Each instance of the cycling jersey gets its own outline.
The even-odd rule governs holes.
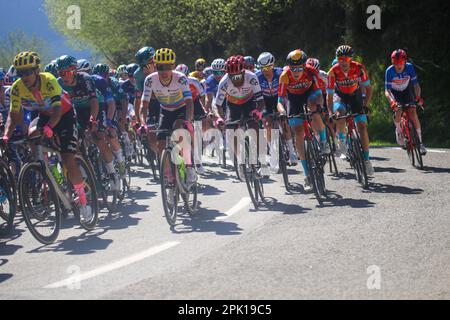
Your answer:
[[[300,78],[299,79],[295,79],[290,68],[286,67],[283,71],[280,77],[280,84],[278,94],[279,98],[283,100],[289,96],[287,95],[304,95],[311,90],[313,94],[318,94],[320,91],[319,85],[318,74],[316,70],[306,65],[305,68]]]
[[[400,73],[397,73],[393,65],[389,67],[386,71],[385,78],[385,90],[391,90],[400,92],[404,91],[408,89],[410,83],[415,84],[419,83],[417,77],[414,67],[411,63],[406,63],[404,70]]]
[[[140,66],[135,72],[133,76],[134,77],[136,81],[135,86],[135,94],[136,98],[141,99],[144,89],[144,85],[146,77],[142,68]]]
[[[193,77],[188,77],[188,79],[190,90],[192,94],[192,100],[195,101],[201,97],[205,96],[205,94],[204,87],[203,87],[198,79]]]
[[[280,77],[284,69],[280,68],[274,68],[272,81],[270,83],[264,75],[262,71],[258,71],[255,73],[258,78],[264,97],[277,97],[278,95],[279,83]]]
[[[205,83],[206,87],[206,94],[213,94],[214,98],[217,95],[218,87],[220,81],[217,80],[214,76],[215,75],[211,75],[206,79]]]
[[[121,101],[125,99],[126,101],[127,97],[124,91],[120,85],[119,81],[115,78],[114,77],[110,77],[108,81],[107,81],[110,88],[111,88],[112,94],[116,103],[117,108],[121,108]]]
[[[172,73],[172,79],[169,85],[166,86],[162,84],[159,78],[159,74],[156,72],[148,76],[145,81],[143,96],[142,97],[143,101],[150,102],[153,93],[160,104],[162,109],[169,111],[174,111],[179,109],[185,107],[188,100],[192,100],[192,94],[189,87],[189,83],[187,77],[183,74],[174,70]]]
[[[136,89],[135,90],[135,85],[133,85],[129,79],[120,84],[123,90],[128,97],[128,101],[130,104],[134,104],[135,97],[135,93]]]
[[[61,78],[57,79],[59,84],[69,95],[74,106],[77,110],[82,109],[90,109],[90,100],[97,97],[95,85],[92,79],[88,74],[84,73],[79,73],[75,75],[76,82],[76,86],[66,86]]]
[[[360,63],[352,61],[349,69],[346,75],[342,70],[339,63],[338,63],[332,67],[328,74],[327,94],[334,94],[335,90],[343,94],[348,95],[353,95],[357,91],[360,86],[366,86],[370,85],[370,81],[365,67]]]
[[[113,93],[112,90],[108,84],[108,82],[102,77],[98,75],[90,75],[91,79],[94,81],[95,87],[98,93],[97,97],[99,101],[100,104],[105,103],[109,103],[110,101],[114,101]]]
[[[189,75],[189,77],[191,77],[195,78],[200,81],[203,79],[203,75],[201,71],[193,71],[195,72],[191,72]]]
[[[67,93],[63,93],[62,89],[57,80],[51,73],[40,73],[39,75],[41,83],[40,91],[32,93],[25,85],[22,80],[19,80],[14,83],[11,89],[11,93],[10,112],[16,113],[21,111],[22,109],[31,111],[35,111],[47,113],[53,109],[58,107],[62,107],[62,113],[65,114],[73,108],[69,97]]]
[[[4,118],[7,117],[8,113],[9,113],[10,95],[10,86],[3,86],[5,87],[0,87],[0,90],[2,90],[2,94],[4,95],[4,100],[3,104],[0,100],[0,114],[2,114]]]
[[[219,87],[216,98],[216,105],[221,106],[226,98],[228,105],[232,105],[239,106],[244,105],[248,102],[253,101],[259,101],[263,100],[263,96],[261,88],[258,79],[255,74],[245,69],[243,86],[237,87],[233,84],[228,74],[223,77],[219,84]]]
[[[319,87],[322,92],[323,95],[326,95],[326,91],[328,79],[327,80],[328,75],[325,71],[321,70],[319,72],[319,78],[318,76],[319,83]]]

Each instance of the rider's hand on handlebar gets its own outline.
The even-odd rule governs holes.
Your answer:
[[[253,110],[250,114],[250,116],[258,120],[262,120],[263,116],[262,118],[262,113],[258,110]]]
[[[417,96],[416,98],[416,102],[419,106],[423,107],[424,105],[424,101],[421,97]]]
[[[1,141],[4,146],[7,146],[9,142],[9,138],[10,139],[7,135],[5,135],[3,136]]]
[[[137,129],[137,133],[140,135],[145,134],[147,132],[148,128],[148,126],[147,125],[143,125]]]
[[[391,104],[391,109],[396,112],[399,110],[398,105],[399,104],[395,101],[391,101],[390,106]]]
[[[46,138],[52,138],[54,134],[53,130],[48,124],[43,127],[43,133]]]

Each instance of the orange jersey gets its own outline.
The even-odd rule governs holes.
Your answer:
[[[279,87],[278,96],[282,98],[287,98],[287,94],[301,95],[307,92],[311,87],[314,92],[321,89],[319,87],[319,79],[317,71],[309,66],[306,66],[301,77],[298,79],[294,79],[292,72],[289,67],[286,67],[280,77],[280,83]]]
[[[332,67],[328,74],[328,81],[327,92],[332,95],[336,89],[337,90],[344,94],[350,95],[360,88],[360,84],[364,86],[370,85],[370,81],[365,67],[360,63],[352,61],[349,69],[346,75],[342,70],[339,63]]]

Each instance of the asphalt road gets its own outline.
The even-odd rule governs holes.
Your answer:
[[[376,175],[369,191],[361,190],[346,162],[337,162],[342,174],[340,178],[330,176],[326,178],[331,197],[320,208],[312,194],[287,194],[281,183],[281,176],[272,176],[272,180],[266,187],[266,194],[274,202],[268,210],[256,212],[252,208],[245,183],[236,182],[233,171],[207,165],[207,173],[201,180],[200,209],[196,217],[181,216],[175,230],[170,229],[163,215],[159,186],[149,180],[148,169],[136,168],[131,196],[114,215],[102,212],[98,228],[89,234],[77,226],[74,219],[65,220],[57,243],[43,247],[33,238],[19,216],[14,233],[7,239],[0,240],[0,299],[450,299],[450,151],[433,149],[425,159],[425,171],[419,171],[411,167],[403,150],[390,149],[373,149],[372,154]],[[293,182],[301,183],[304,177],[298,173]]]

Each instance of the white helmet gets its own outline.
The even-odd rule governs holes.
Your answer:
[[[275,59],[273,55],[272,54],[268,52],[265,52],[261,54],[258,59],[258,65],[262,67],[264,67],[275,64]]]
[[[181,64],[177,66],[175,70],[182,73],[187,76],[189,74],[189,70],[188,66],[184,65],[185,64]]]
[[[81,72],[91,73],[92,71],[93,66],[92,65],[88,60],[85,59],[81,59],[77,61],[77,70]]]
[[[216,59],[212,62],[211,67],[213,70],[214,71],[225,71],[225,65],[226,63],[224,59]]]

